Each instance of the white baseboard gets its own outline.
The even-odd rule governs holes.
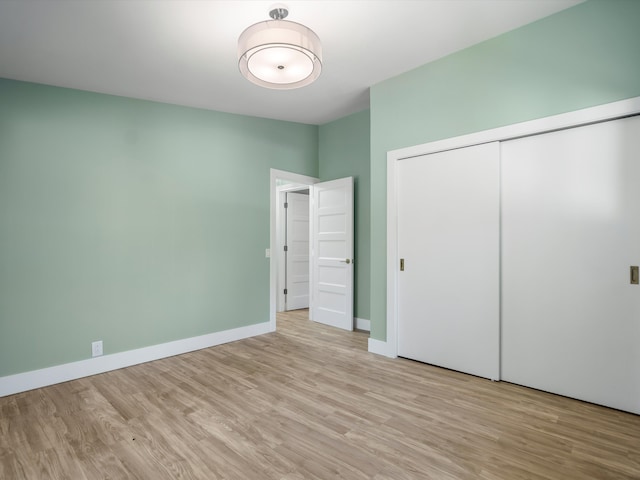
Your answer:
[[[223,331],[142,348],[88,359],[8,376],[0,377],[0,397],[9,395],[89,376],[143,363],[189,352],[239,340],[271,332],[270,322],[257,324]]]
[[[368,351],[372,353],[385,356],[391,358],[397,358],[396,352],[393,352],[389,345],[386,341],[382,341],[370,338],[368,340]]]
[[[355,323],[355,327],[357,330],[361,330],[370,332],[370,321],[371,320],[354,317]]]

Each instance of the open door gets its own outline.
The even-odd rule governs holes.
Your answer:
[[[311,260],[311,274],[312,278],[310,316],[313,321],[348,330],[353,330],[353,178],[349,177],[332,181],[317,183],[310,188],[312,203],[311,209],[312,225]]]
[[[309,254],[310,250],[309,243],[310,225],[309,194],[308,189],[303,192],[287,192],[285,207],[286,224],[285,239],[285,311],[307,308],[309,307]]]

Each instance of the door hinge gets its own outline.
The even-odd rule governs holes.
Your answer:
[[[284,295],[287,295],[288,293],[288,291],[285,287],[284,291]]]
[[[284,251],[287,252],[288,251],[288,247],[286,244],[284,247]]]
[[[400,271],[404,271],[405,267],[404,268],[404,263],[405,263],[403,258],[401,258],[400,261]]]
[[[285,201],[284,206],[285,209],[288,208],[288,202],[286,202]]]

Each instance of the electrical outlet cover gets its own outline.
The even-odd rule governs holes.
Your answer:
[[[95,357],[103,355],[103,342],[101,341],[94,341],[96,342],[92,342],[92,357]]]

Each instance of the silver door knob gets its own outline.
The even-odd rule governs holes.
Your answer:
[[[339,262],[348,264],[352,263],[352,260],[351,259],[344,259],[346,260],[342,260]]]

